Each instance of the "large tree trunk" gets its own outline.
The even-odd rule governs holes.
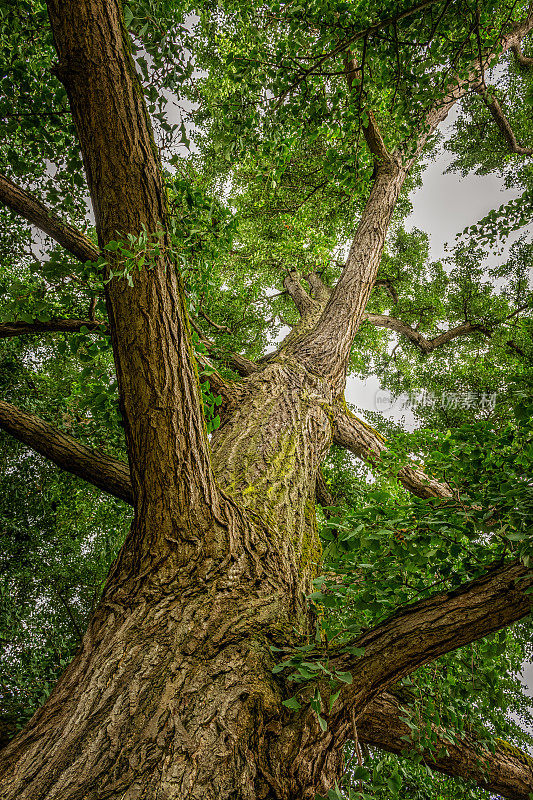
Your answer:
[[[313,624],[304,602],[321,557],[313,501],[317,469],[331,440],[331,393],[317,379],[275,363],[247,380],[241,401],[213,438],[213,468],[223,491],[233,498],[220,501],[224,514],[225,545],[187,563],[175,553],[185,532],[181,530],[175,541],[159,542],[151,563],[140,576],[134,565],[147,559],[139,554],[145,520],[136,521],[110,574],[103,596],[79,652],[44,707],[35,716],[28,727],[2,754],[1,768],[8,771],[1,785],[4,800],[72,800],[149,798],[171,800],[253,800],[257,798],[313,800],[316,792],[331,785],[341,769],[343,739],[324,741],[312,712],[296,720],[280,703],[287,695],[282,680],[271,674],[275,659],[269,647],[305,642]],[[317,738],[316,756],[297,759],[310,732]],[[164,504],[154,510],[164,525]],[[168,565],[179,562],[179,571],[171,576]],[[206,516],[204,535],[210,537]]]
[[[247,377],[208,445],[182,287],[168,244],[165,193],[118,0],[49,0],[48,5],[59,61],[57,73],[66,87],[84,158],[101,247],[113,239],[145,230],[165,244],[153,262],[133,277],[133,287],[115,277],[105,287],[132,480],[108,463],[114,493],[133,500],[134,523],[110,575],[81,647],[46,704],[0,756],[1,797],[6,800],[311,800],[326,792],[342,772],[342,749],[351,727],[378,694],[398,678],[439,655],[524,616],[531,610],[531,576],[521,564],[510,565],[456,591],[419,602],[361,637],[366,653],[355,664],[347,653],[330,654],[340,668],[353,671],[354,683],[343,692],[324,732],[306,698],[297,714],[281,705],[291,691],[279,675],[274,676],[272,647],[308,642],[315,622],[304,600],[321,559],[313,502],[317,471],[334,435],[342,433],[334,408],[344,387],[347,356],[374,280],[387,226],[406,172],[394,158],[381,167],[343,277],[311,330],[302,328],[274,359]],[[12,431],[26,442],[30,427],[43,452],[50,450],[51,431],[29,415],[24,423],[9,421]],[[77,451],[74,472],[99,481],[86,448]],[[58,463],[70,445],[65,436],[53,449]],[[346,423],[343,432],[349,439],[353,432]]]

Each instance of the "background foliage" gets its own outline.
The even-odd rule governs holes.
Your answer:
[[[317,272],[330,287],[338,275],[372,180],[373,164],[361,132],[369,105],[377,115],[388,146],[409,149],[413,127],[453,74],[464,74],[478,50],[496,42],[501,27],[524,11],[525,3],[443,3],[359,37],[372,21],[398,15],[397,2],[248,3],[244,0],[190,5],[172,0],[140,0],[123,6],[164,165],[176,260],[184,278],[193,322],[215,343],[215,366],[231,377],[222,354],[234,350],[256,360],[299,318],[282,284],[287,271]],[[334,508],[318,512],[325,559],[311,599],[318,611],[321,660],[327,663],[327,649],[435,589],[452,589],[512,553],[529,563],[533,525],[532,310],[530,219],[533,193],[531,160],[508,153],[479,94],[467,94],[447,147],[455,154],[452,168],[466,175],[496,173],[522,195],[465,230],[446,260],[431,262],[426,232],[405,229],[410,193],[423,179],[422,167],[415,168],[398,204],[368,311],[394,316],[428,337],[467,321],[479,331],[425,355],[406,339],[365,322],[359,331],[351,356],[350,373],[364,379],[376,375],[386,390],[415,397],[416,431],[408,433],[376,412],[366,417],[390,442],[390,453],[374,473],[333,447],[325,466],[326,481],[336,499]],[[20,728],[47,696],[55,680],[76,649],[111,562],[128,527],[131,509],[49,465],[6,435],[1,435],[0,550],[0,716],[2,741]],[[1,398],[36,413],[89,445],[124,459],[124,445],[100,274],[94,264],[81,267],[43,236],[35,235],[6,210],[0,210],[0,322],[82,318],[103,320],[98,333],[52,334],[0,340]],[[53,74],[54,54],[44,1],[0,0],[0,170],[36,193],[63,217],[93,235],[83,169],[64,90]],[[533,716],[518,677],[523,661],[532,660],[530,619],[423,667],[396,687],[422,754],[433,747],[430,722],[458,731],[473,730],[493,745],[497,738],[528,747]],[[488,794],[453,779],[433,777],[419,760],[367,751],[362,766],[349,766],[339,797],[480,798]],[[519,67],[508,57],[488,75],[520,140],[533,145],[531,105],[533,70]],[[423,501],[408,495],[393,478],[400,465],[416,456],[433,476],[448,480],[458,495],[455,503]],[[345,84],[343,51],[321,63],[321,55],[334,49],[345,40],[361,71],[350,93]],[[209,429],[219,425],[218,402],[203,384]],[[483,266],[488,252],[502,254],[496,268]],[[302,659],[295,658],[295,692],[302,677]],[[444,400],[453,394],[469,400],[452,406]],[[434,136],[425,157],[433,158],[438,142]],[[482,401],[488,396],[498,398],[493,408]],[[429,392],[438,402],[419,402]]]

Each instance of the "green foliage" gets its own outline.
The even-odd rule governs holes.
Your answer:
[[[45,237],[36,241],[12,213],[0,209],[0,323],[93,317],[103,323],[98,330],[0,341],[0,396],[38,414],[89,445],[126,458],[103,291],[105,261],[111,265],[108,278],[129,283],[165,249],[183,281],[193,322],[215,343],[215,352],[236,351],[254,359],[270,351],[282,332],[298,323],[298,314],[282,284],[287,271],[319,274],[328,288],[336,282],[373,179],[374,164],[362,133],[372,107],[388,147],[410,152],[412,132],[431,103],[443,97],[451,77],[465,76],[480,47],[494,46],[510,14],[503,4],[490,0],[477,4],[438,4],[360,36],[375,21],[396,17],[409,4],[365,2],[254,3],[232,0],[191,5],[171,0],[130,0],[124,6],[125,25],[133,39],[136,66],[164,164],[170,238],[117,233],[99,263],[80,265]],[[466,95],[447,146],[454,154],[453,170],[499,175],[520,197],[488,212],[464,233],[446,261],[429,262],[427,233],[404,229],[410,193],[422,180],[422,168],[415,168],[400,198],[367,311],[398,318],[428,338],[467,321],[479,328],[475,335],[458,339],[428,355],[390,331],[363,323],[351,351],[350,374],[376,378],[394,394],[414,396],[418,430],[409,435],[377,413],[367,418],[390,439],[390,452],[373,474],[333,447],[324,469],[337,503],[327,516],[318,513],[324,549],[322,571],[309,598],[318,620],[315,638],[296,649],[277,651],[275,673],[286,682],[288,714],[313,709],[324,731],[340,689],[352,676],[332,668],[331,651],[365,655],[353,639],[407,604],[438,590],[451,590],[509,556],[531,563],[533,499],[531,487],[533,342],[530,242],[523,228],[531,221],[532,163],[508,152],[479,95]],[[75,649],[129,521],[129,509],[51,467],[5,436],[0,441],[2,480],[0,496],[0,718],[12,732],[32,715]],[[94,236],[81,158],[64,88],[53,74],[55,53],[43,1],[0,0],[0,170],[40,196],[57,214]],[[422,667],[396,687],[413,742],[421,752],[435,752],[434,722],[452,731],[466,730],[528,746],[531,708],[517,678],[524,660],[533,658],[529,620]],[[414,800],[477,799],[488,795],[454,779],[430,777],[422,761],[365,751],[362,766],[353,752],[342,784],[331,789],[327,799],[408,797]],[[532,73],[507,60],[487,76],[518,138],[531,147]],[[455,503],[427,502],[408,496],[392,476],[411,459],[433,476],[450,482],[458,498]],[[224,376],[235,377],[193,333],[208,433],[219,427],[221,399],[209,390],[210,357]],[[486,254],[499,250],[516,230],[524,233],[494,268],[483,269]],[[347,42],[361,70],[348,92],[344,62]],[[450,395],[471,399],[455,408],[443,402]],[[514,20],[525,14],[526,1],[513,5]],[[497,394],[495,407],[483,405],[481,398]],[[435,139],[425,149],[427,159],[435,155]]]

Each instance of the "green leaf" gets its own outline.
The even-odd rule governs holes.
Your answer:
[[[335,671],[334,676],[343,683],[350,684],[353,682],[353,677],[351,673],[349,672],[343,672]]]
[[[282,701],[282,705],[292,710],[298,710],[302,707],[295,696],[294,696],[290,698],[290,699]]]

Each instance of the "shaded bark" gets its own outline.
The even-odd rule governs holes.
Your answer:
[[[0,323],[0,339],[23,335],[29,335],[39,333],[51,333],[55,332],[72,333],[79,332],[83,327],[92,332],[102,332],[106,330],[107,324],[103,322],[93,320],[75,319],[54,319],[47,322],[41,322],[37,320],[31,323],[19,321],[4,323]]]
[[[464,734],[452,739],[445,729],[435,727],[433,732],[438,736],[434,751],[424,751],[422,760],[432,769],[447,775],[456,776],[475,781],[481,788],[497,793],[510,800],[528,800],[533,789],[533,758],[515,747],[502,742],[497,743],[495,753],[491,752],[484,743],[472,735]],[[410,751],[419,752],[416,742],[411,742],[404,737],[411,737],[412,731],[401,718],[403,714],[397,697],[386,692],[374,699],[360,718],[357,729],[361,741],[389,752],[400,754]]]
[[[91,261],[97,261],[99,257],[99,251],[87,237],[69,224],[64,222],[46,207],[47,206],[29,192],[19,187],[7,177],[0,175],[0,202],[46,233],[68,251],[82,262]]]
[[[182,288],[167,236],[167,209],[158,156],[118,2],[49,0],[48,9],[59,62],[54,70],[66,89],[83,156],[100,245],[143,232],[162,245],[143,268],[133,274],[133,287],[124,279],[114,278],[106,284],[106,297],[135,504],[135,549],[140,571],[148,567],[155,551],[168,560],[168,571],[173,572],[184,558],[200,558],[206,547],[218,549],[227,536],[225,515],[219,506],[219,498],[209,461],[207,440]],[[169,542],[180,542],[179,556]],[[205,540],[207,530],[211,530],[210,543]]]
[[[130,504],[134,503],[128,465],[99,451],[93,450],[82,444],[73,437],[61,431],[35,415],[25,412],[13,405],[0,401],[0,427],[20,441],[64,470],[85,480],[109,494]]]
[[[524,55],[521,48],[520,44],[514,44],[511,48],[516,61],[520,66],[527,67],[533,67],[533,58]]]

